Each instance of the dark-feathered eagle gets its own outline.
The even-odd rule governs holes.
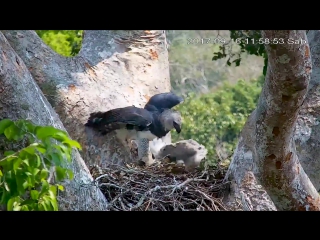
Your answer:
[[[173,93],[169,92],[167,93],[162,93],[152,96],[147,103],[144,108],[140,108],[133,106],[113,109],[106,112],[97,112],[91,113],[89,118],[85,126],[93,128],[104,135],[116,130],[119,139],[123,141],[126,140],[133,140],[137,143],[139,159],[145,162],[153,161],[149,152],[149,141],[166,136],[170,130],[175,129],[179,134],[181,131],[182,119],[179,112],[171,109],[173,107],[184,101],[183,99]]]

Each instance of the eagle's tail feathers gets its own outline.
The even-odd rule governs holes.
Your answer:
[[[112,123],[106,124],[105,117],[105,112],[93,112],[95,113],[91,113],[89,118],[85,126],[90,127],[101,133],[103,135],[105,135],[113,131],[121,128],[121,123],[114,122]]]
[[[100,126],[102,122],[104,116],[104,112],[95,112],[91,113],[89,118],[86,124],[84,125],[86,126],[94,128],[96,128]]]

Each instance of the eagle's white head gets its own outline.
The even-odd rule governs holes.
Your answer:
[[[177,111],[169,109],[167,109],[162,114],[161,113],[160,120],[164,127],[166,131],[169,131],[174,128],[175,130],[176,128],[176,132],[179,133],[181,132],[182,124],[182,119],[181,114]]]

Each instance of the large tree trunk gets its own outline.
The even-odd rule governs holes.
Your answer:
[[[320,192],[320,156],[319,152],[320,146],[320,126],[319,122],[320,116],[320,97],[319,93],[320,87],[320,31],[316,30],[310,30],[307,34],[310,48],[312,63],[312,70],[311,79],[309,84],[307,96],[300,110],[295,131],[295,140],[298,156],[302,166],[305,171],[318,192]]]
[[[169,72],[165,33],[164,31],[145,31],[141,30],[131,31],[118,30],[102,31],[85,30],[81,51],[76,57],[69,58],[58,55],[45,45],[34,31],[17,31],[9,30],[3,32],[12,46],[23,60],[41,89],[60,117],[69,134],[83,146],[82,156],[87,165],[96,164],[103,166],[109,162],[120,163],[124,160],[131,161],[133,157],[129,153],[127,146],[118,140],[113,133],[104,137],[98,136],[89,129],[85,129],[84,124],[92,111],[105,111],[114,108],[132,105],[143,107],[147,100],[154,94],[170,90]],[[166,142],[172,141],[169,133]]]
[[[240,199],[244,209],[255,210],[320,210],[320,200],[319,195],[299,162],[299,156],[309,148],[300,144],[301,154],[297,154],[294,137],[304,132],[300,130],[295,131],[298,115],[301,105],[310,102],[310,96],[316,94],[313,89],[316,84],[312,84],[307,99],[304,103],[311,73],[311,62],[309,44],[290,44],[266,45],[266,50],[269,58],[267,75],[257,108],[250,116],[242,132],[225,180],[231,181],[233,197]],[[277,38],[301,40],[307,40],[305,31],[293,31],[262,31],[263,38],[273,39]],[[308,160],[302,158],[306,164]],[[297,138],[303,141],[303,137]],[[319,177],[314,181],[319,181]]]
[[[1,118],[8,118],[13,120],[22,119],[29,119],[34,123],[40,125],[51,125],[60,129],[65,130],[59,118],[48,102],[46,98],[38,87],[24,63],[22,59],[17,55],[1,32],[0,33],[0,114]],[[93,179],[90,174],[89,171],[77,150],[73,150],[72,163],[70,166],[74,173],[74,181],[65,181],[65,191],[58,196],[60,210],[106,210],[107,202],[105,198],[98,188],[92,184]],[[5,148],[6,144],[5,137],[0,137],[0,145]],[[7,149],[0,148],[0,157],[3,157],[3,150]]]

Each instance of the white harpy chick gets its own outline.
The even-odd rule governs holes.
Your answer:
[[[162,139],[154,139],[150,144],[150,150],[153,155],[156,159],[160,160],[167,157],[173,162],[180,163],[185,163],[185,170],[189,171],[199,166],[202,159],[206,157],[207,153],[207,149],[202,145],[192,139],[179,141],[178,142],[166,145]]]

